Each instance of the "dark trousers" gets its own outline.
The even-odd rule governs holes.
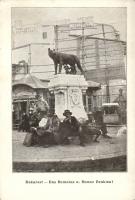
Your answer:
[[[60,143],[65,143],[66,141],[67,143],[68,137],[73,136],[79,136],[80,144],[83,144],[85,141],[85,136],[82,130],[81,131],[81,127],[79,127],[76,129],[65,126],[65,124],[61,124],[59,132],[61,133],[59,133]]]
[[[35,144],[40,145],[42,145],[40,146],[48,144],[51,145],[52,143],[52,145],[56,144],[54,136],[54,134],[49,132],[44,131],[44,134],[40,135],[38,135],[38,130],[36,130],[32,127],[30,131],[31,131],[32,135],[32,145],[37,145]]]
[[[101,126],[101,130],[103,135],[106,135],[107,133],[107,128],[105,123],[102,123]]]

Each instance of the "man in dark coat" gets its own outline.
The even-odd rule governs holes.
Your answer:
[[[28,132],[30,127],[29,120],[29,119],[28,115],[24,112],[22,115],[21,123],[20,123],[19,127],[19,131],[23,130],[21,131],[25,132],[24,131]]]
[[[38,117],[38,113],[36,111],[34,114],[33,109],[31,109],[29,113],[29,121],[30,127],[38,127],[40,119],[39,121]]]
[[[76,118],[77,117],[72,116],[72,112],[71,114],[70,110],[65,110],[63,114],[65,117],[65,118],[61,124],[60,130],[61,134],[61,141],[64,143],[68,144],[69,142],[68,137],[71,136],[79,136],[80,141],[80,145],[82,146],[86,146],[84,144],[84,136],[82,131],[81,126],[79,122]]]

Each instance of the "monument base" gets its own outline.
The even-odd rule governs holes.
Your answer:
[[[55,97],[55,112],[61,120],[62,119],[64,118],[63,113],[65,109],[66,109],[70,110],[75,117],[79,120],[86,120],[87,118],[87,114],[84,108],[83,101],[83,93],[85,93],[87,88],[88,88],[88,85],[83,75],[79,75],[61,74],[56,74],[50,81],[49,86],[49,90],[54,93]]]

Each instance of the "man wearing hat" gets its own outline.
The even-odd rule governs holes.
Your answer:
[[[71,110],[65,110],[63,114],[65,116],[65,120],[64,118],[61,128],[61,132],[62,132],[61,136],[62,142],[70,143],[69,142],[68,137],[71,136],[79,136],[80,141],[80,145],[82,146],[86,146],[84,144],[84,137],[82,133],[82,130],[80,124],[77,119],[73,116],[72,117],[72,112],[69,111]]]

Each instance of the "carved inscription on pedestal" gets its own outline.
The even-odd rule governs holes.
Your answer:
[[[70,102],[71,106],[79,106],[80,104],[80,90],[77,88],[72,88],[74,89],[70,89],[69,92]]]

